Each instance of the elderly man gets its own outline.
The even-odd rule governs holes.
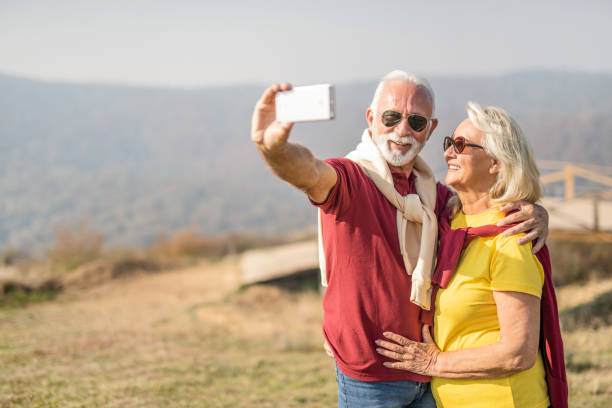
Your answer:
[[[275,121],[275,93],[291,89],[289,84],[275,85],[267,89],[255,107],[252,123],[252,139],[266,163],[276,175],[306,193],[312,203],[320,208],[320,251],[323,283],[329,285],[323,300],[324,316],[323,331],[327,346],[335,358],[339,407],[436,407],[428,385],[429,378],[408,372],[394,371],[383,366],[384,358],[376,353],[373,343],[385,331],[405,333],[406,337],[420,341],[422,325],[419,321],[419,307],[429,309],[431,268],[435,257],[437,218],[453,194],[446,186],[435,182],[432,172],[418,155],[438,124],[434,116],[434,93],[426,80],[402,71],[393,71],[383,78],[366,113],[368,125],[357,148],[345,158],[318,160],[306,147],[288,142],[292,124]],[[542,208],[518,202],[505,210],[520,209],[506,218],[506,223],[526,220],[509,232],[516,233],[531,229],[522,242],[539,239],[533,250],[539,249],[546,234],[546,214]]]

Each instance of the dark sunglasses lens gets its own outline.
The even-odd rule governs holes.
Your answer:
[[[398,112],[394,111],[384,111],[381,118],[383,124],[388,127],[394,126],[398,124],[401,120],[402,119],[402,115]]]
[[[449,150],[447,149],[453,145],[453,140],[449,137],[448,136],[444,138],[443,143],[443,147],[444,151]]]
[[[420,115],[409,115],[407,119],[410,126],[414,131],[419,132],[423,131],[427,125],[428,119]]]
[[[455,147],[455,149],[458,153],[462,153],[465,147],[465,140],[463,137],[459,136],[454,139],[453,143]]]

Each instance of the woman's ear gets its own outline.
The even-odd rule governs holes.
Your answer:
[[[492,162],[489,168],[489,172],[491,175],[495,175],[497,176],[501,170],[501,166],[499,161],[496,159],[492,159]]]

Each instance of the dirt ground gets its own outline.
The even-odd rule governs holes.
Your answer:
[[[323,353],[320,325],[322,315],[320,293],[311,290],[292,291],[273,286],[240,287],[237,259],[227,259],[217,263],[205,263],[179,270],[124,277],[87,290],[69,290],[54,300],[25,307],[0,309],[0,407],[331,407],[336,405],[336,389],[333,361]],[[612,399],[612,365],[611,326],[597,329],[585,329],[565,334],[565,338],[573,407],[608,407]],[[612,289],[612,281],[565,288],[558,293],[561,307],[574,307]]]
[[[320,295],[315,292],[288,292],[272,286],[256,286],[241,290],[236,261],[231,259],[215,264],[205,263],[186,269],[149,275],[134,276],[110,282],[86,291],[68,291],[54,301],[31,305],[22,309],[0,309],[0,363],[3,369],[0,384],[0,407],[229,407],[332,406],[336,402],[333,363],[322,351]]]

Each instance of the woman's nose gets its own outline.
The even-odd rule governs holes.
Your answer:
[[[452,145],[448,147],[443,153],[445,159],[448,160],[455,157],[456,155],[453,147]]]

